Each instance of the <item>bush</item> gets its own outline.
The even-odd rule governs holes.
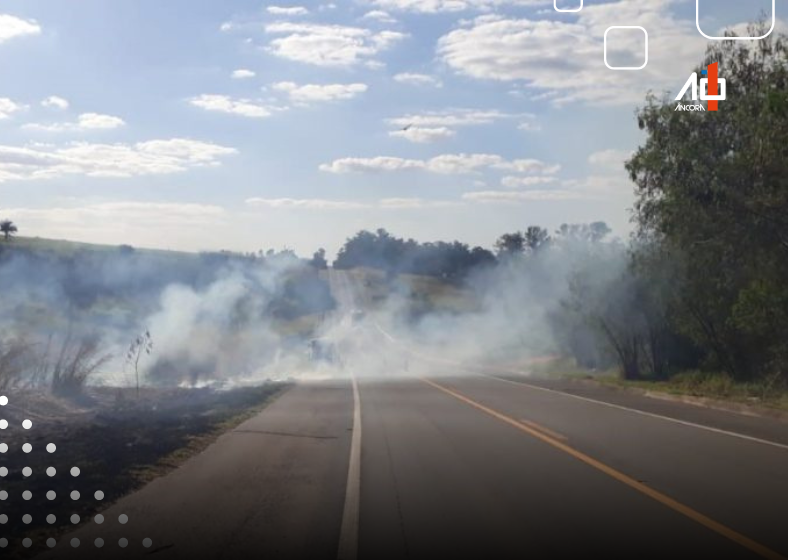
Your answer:
[[[671,384],[675,385],[690,394],[701,396],[719,396],[724,397],[731,396],[737,392],[737,385],[733,377],[725,373],[715,373],[696,370],[678,373],[671,380]]]
[[[90,376],[110,360],[110,355],[100,355],[100,339],[95,336],[87,336],[75,341],[69,334],[63,342],[57,357],[52,364],[51,381],[52,393],[63,396],[75,396],[81,394]]]

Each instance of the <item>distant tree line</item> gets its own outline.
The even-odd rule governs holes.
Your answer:
[[[478,247],[472,248],[458,241],[450,242],[420,243],[412,239],[405,240],[394,236],[384,229],[379,229],[375,232],[362,231],[350,238],[340,250],[332,266],[338,269],[349,269],[357,267],[367,267],[382,270],[392,275],[406,273],[438,277],[450,281],[460,281],[467,277],[470,272],[482,267],[494,265],[497,259],[491,251]]]

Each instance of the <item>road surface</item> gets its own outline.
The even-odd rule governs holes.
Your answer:
[[[674,558],[783,558],[788,556],[788,436],[787,424],[576,384],[538,382],[512,374],[478,375],[437,360],[418,377],[406,370],[405,350],[392,343],[373,360],[384,361],[390,376],[370,378],[355,370],[352,378],[297,385],[257,416],[220,438],[215,444],[183,466],[107,509],[103,525],[89,524],[64,537],[44,558],[91,557],[219,558],[390,559],[399,558]],[[372,355],[386,344],[383,334],[367,331],[358,337]],[[92,542],[103,537],[104,548],[98,551]],[[79,549],[70,548],[71,538],[80,538]],[[130,541],[124,550],[116,544],[123,537]],[[122,526],[116,518],[128,514],[129,522]],[[152,540],[151,548],[142,547],[144,537]]]

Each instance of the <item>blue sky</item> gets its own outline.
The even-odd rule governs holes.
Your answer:
[[[642,139],[633,116],[647,90],[677,94],[708,45],[695,26],[695,0],[588,0],[580,13],[558,14],[549,0],[359,0],[347,2],[279,2],[167,0],[6,0],[0,11],[0,215],[16,220],[22,234],[185,250],[293,248],[305,255],[323,245],[333,254],[347,237],[363,228],[386,227],[394,233],[423,240],[454,239],[490,247],[499,234],[537,224],[553,229],[564,222],[608,221],[619,235],[626,236],[633,195],[621,163]],[[603,34],[612,25],[641,25],[649,32],[649,64],[643,71],[616,71],[605,68]],[[702,30],[711,35],[771,11],[771,0],[699,0]],[[610,64],[641,65],[644,35],[636,30],[616,30],[609,35]],[[580,0],[559,0],[558,7],[571,8]],[[777,0],[778,19],[786,7],[786,0]]]

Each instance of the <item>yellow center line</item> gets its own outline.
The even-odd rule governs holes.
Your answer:
[[[423,382],[515,428],[530,435],[600,471],[660,503],[700,524],[726,538],[748,549],[764,558],[775,560],[788,560],[786,557],[718,522],[658,491],[599,461],[581,452],[535,428],[475,401],[453,390],[426,379],[422,379]]]
[[[568,441],[567,437],[542,425],[532,421],[525,419],[520,419],[520,423],[524,424],[545,434],[555,439],[563,441]]]

